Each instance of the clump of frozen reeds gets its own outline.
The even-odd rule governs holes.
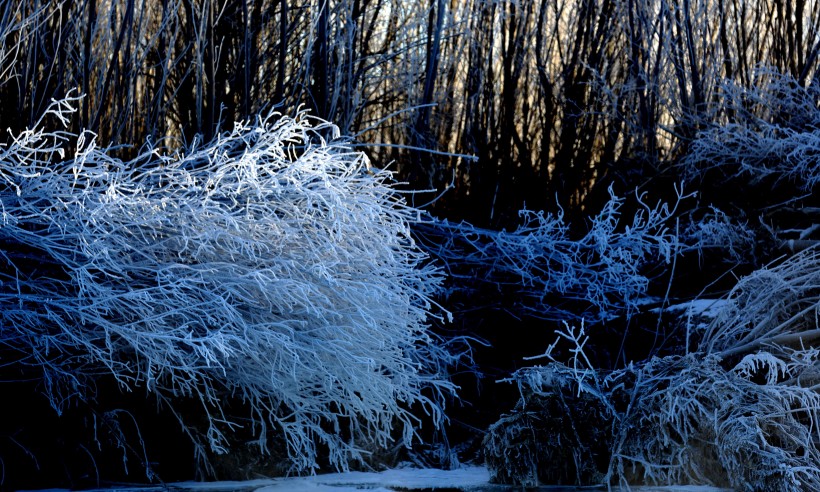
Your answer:
[[[521,369],[506,381],[517,383],[522,396],[512,413],[504,416],[489,428],[483,443],[484,458],[491,473],[491,482],[513,483],[533,488],[541,484],[564,484],[587,485],[601,483],[606,471],[601,466],[606,460],[612,441],[613,426],[602,425],[620,416],[608,393],[607,380],[604,374],[594,369],[584,353],[584,346],[588,339],[583,323],[577,328],[564,323],[564,329],[557,331],[558,339],[541,357],[549,359],[548,365]],[[568,341],[571,345],[569,361],[561,363],[552,355],[559,341]]]
[[[729,179],[741,177],[754,184],[767,179],[766,184],[790,182],[802,191],[811,192],[820,182],[820,113],[817,108],[820,97],[820,88],[815,84],[805,87],[792,77],[772,70],[759,70],[758,77],[762,80],[756,85],[748,88],[727,81],[722,87],[721,94],[728,118],[705,129],[691,142],[688,154],[681,162],[685,173],[692,179],[703,179],[707,170],[715,170]]]
[[[702,345],[704,351],[725,356],[740,356],[761,349],[771,350],[771,347],[807,347],[820,337],[817,321],[820,314],[820,253],[815,247],[795,255],[779,265],[758,270],[739,281],[728,297],[729,301],[705,331]]]
[[[219,452],[227,450],[224,430],[233,427],[223,405],[227,396],[246,402],[262,450],[269,430],[284,436],[294,472],[316,468],[318,446],[331,464],[341,468],[363,456],[367,447],[388,445],[398,425],[403,444],[411,443],[419,423],[408,408],[424,408],[434,423],[442,421],[439,396],[452,388],[439,371],[448,357],[427,334],[427,323],[433,307],[430,298],[441,278],[411,238],[408,224],[419,217],[392,188],[390,174],[368,167],[365,157],[338,139],[336,127],[300,114],[293,118],[276,115],[241,124],[204,145],[195,143],[179,152],[150,147],[126,163],[97,146],[94,134],[73,135],[34,128],[16,136],[0,153],[0,341],[20,365],[40,372],[58,411],[73,392],[82,393],[98,375],[113,375],[125,390],[143,388],[167,402],[182,397],[198,399],[209,418],[205,440],[199,443]],[[73,100],[52,103],[48,115],[64,121],[71,115]],[[65,159],[62,148],[67,142],[76,147],[76,154]]]
[[[814,490],[820,485],[820,445],[817,433],[817,420],[820,415],[820,395],[815,384],[803,378],[817,372],[817,349],[792,353],[782,358],[765,351],[752,352],[736,363],[729,363],[715,355],[694,354],[652,360],[638,370],[638,381],[632,390],[635,394],[635,405],[621,423],[619,433],[624,435],[624,445],[613,451],[613,469],[621,480],[666,484],[689,483],[728,486],[741,491],[775,490],[793,491]]]
[[[544,455],[554,452],[553,448],[570,445],[575,462],[550,463],[535,458],[532,462],[565,469],[592,471],[575,482],[594,481],[599,474],[607,484],[649,483],[666,485],[689,483],[728,486],[744,491],[773,490],[796,491],[820,489],[820,352],[814,344],[820,335],[820,251],[806,250],[774,267],[761,269],[742,279],[729,295],[720,312],[703,333],[692,334],[700,342],[696,351],[650,360],[621,369],[605,371],[596,368],[582,355],[586,338],[583,332],[569,327],[558,335],[571,343],[570,358],[565,361],[553,357],[554,344],[547,352],[548,364],[519,371],[511,378],[523,388],[520,408],[562,408],[562,413],[537,415],[538,429],[550,428],[549,422],[559,420],[581,423],[600,422],[595,441],[610,444],[607,453],[590,453],[589,441],[574,439],[522,444]],[[511,476],[496,472],[496,476],[526,483],[534,474],[525,470]],[[485,455],[498,456],[497,439],[485,440]],[[503,420],[491,431],[491,437],[511,433]],[[556,476],[557,471],[538,470],[538,477]],[[595,409],[597,418],[588,418],[589,409]],[[504,460],[496,460],[497,466],[505,466]]]

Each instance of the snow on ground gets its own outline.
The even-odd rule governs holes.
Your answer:
[[[717,316],[726,305],[730,302],[725,299],[697,299],[684,303],[668,307],[669,310],[685,310],[688,315],[697,316],[701,316],[709,318],[713,318]]]
[[[387,492],[437,489],[460,490],[467,492],[507,492],[521,489],[489,484],[489,472],[485,467],[469,466],[456,470],[449,470],[406,468],[395,469],[377,473],[369,472],[354,472],[327,474],[305,477],[296,477],[265,479],[236,482],[189,482],[173,483],[162,486],[136,487],[112,487],[96,490],[100,492],[353,492],[365,490],[369,492]],[[675,487],[632,487],[634,492],[727,492],[728,489],[699,486],[679,486]],[[606,489],[598,487],[540,487],[541,492],[590,492]],[[48,492],[65,492],[55,490]]]
[[[715,318],[718,314],[726,305],[728,301],[721,299],[696,299],[694,300],[669,306],[663,309],[670,312],[679,311],[684,311],[687,316],[710,318]],[[656,313],[659,308],[651,310]]]
[[[485,467],[466,467],[456,470],[404,468],[389,470],[377,473],[369,472],[353,472],[326,474],[304,477],[281,478],[252,482],[234,482],[243,490],[251,490],[255,492],[342,492],[362,490],[373,492],[388,492],[399,488],[403,489],[456,488],[474,489],[488,484],[490,474]],[[224,487],[226,482],[207,484],[188,482],[173,485],[183,491],[200,492],[234,490],[239,490],[239,488]]]

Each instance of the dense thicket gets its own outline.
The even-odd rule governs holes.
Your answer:
[[[744,91],[765,84],[771,73],[757,70],[763,64],[807,87],[816,83],[820,6],[815,1],[659,0],[471,1],[329,0],[201,0],[49,2],[6,0],[0,25],[2,70],[0,127],[21,130],[36,120],[52,99],[75,89],[87,95],[72,130],[91,129],[106,143],[134,145],[147,139],[213,137],[219,128],[276,105],[291,114],[300,104],[359,139],[377,163],[396,165],[414,189],[454,187],[436,205],[442,214],[484,226],[508,226],[523,206],[538,210],[559,204],[578,217],[582,207],[598,210],[608,198],[607,187],[614,182],[622,193],[661,177],[678,178],[670,163],[685,153],[691,139],[709,123],[741,120],[745,111],[725,105],[727,81]]]
[[[272,452],[265,443],[274,435],[292,473],[310,470],[323,463],[342,468],[365,459],[372,448],[387,448],[395,436],[408,447],[418,435],[418,420],[409,409],[424,409],[436,427],[443,421],[441,396],[452,388],[441,372],[449,357],[426,332],[432,296],[441,277],[411,240],[409,226],[419,212],[406,206],[390,185],[389,172],[367,172],[366,157],[336,140],[321,139],[322,130],[339,131],[301,115],[296,118],[279,117],[241,124],[202,147],[187,147],[184,154],[150,147],[127,163],[98,148],[94,134],[50,133],[37,128],[22,133],[0,151],[0,175],[3,211],[0,229],[0,356],[3,360],[3,378],[32,378],[58,415],[85,399],[117,400],[116,394],[96,394],[97,381],[114,378],[121,392],[143,392],[164,411],[175,413],[200,457],[227,452],[236,428],[253,437],[261,454]],[[47,114],[68,122],[74,100],[52,103]],[[67,140],[78,148],[70,159],[60,158]],[[194,413],[179,414],[176,405],[198,406]],[[150,463],[140,464],[151,477]]]
[[[588,369],[614,370],[634,392],[616,397],[645,398],[643,410],[653,412],[664,393],[632,382],[633,375],[664,382],[658,371],[678,376],[684,359],[715,354],[694,332],[668,322],[666,308],[680,301],[729,293],[737,278],[777,257],[817,246],[820,216],[817,196],[820,89],[820,2],[813,0],[504,0],[426,1],[381,0],[146,0],[61,2],[0,0],[0,128],[11,129],[2,138],[7,150],[38,121],[57,136],[70,158],[84,143],[64,136],[94,133],[106,157],[136,173],[152,173],[166,161],[145,156],[155,147],[183,155],[204,148],[218,149],[242,127],[233,125],[274,108],[289,116],[307,112],[335,124],[346,138],[344,151],[364,150],[376,166],[396,170],[411,206],[428,210],[435,218],[414,223],[412,236],[447,273],[438,300],[456,316],[452,330],[488,340],[492,348],[474,347],[479,370],[493,380],[530,363],[520,358],[548,345],[560,320],[586,321],[590,333]],[[740,317],[710,332],[711,345],[742,336],[740,356],[752,355],[746,364],[776,367],[814,361],[812,353],[783,353],[757,358],[756,331],[743,335]],[[714,477],[691,463],[667,463],[655,447],[645,473],[663,483],[690,474]],[[467,423],[483,427],[509,404],[493,390],[473,393],[480,417]],[[63,122],[39,119],[54,100],[81,93],[77,115]],[[700,377],[724,380],[746,367],[707,360],[693,369]],[[616,459],[593,480],[633,479]],[[352,231],[360,254],[374,238],[366,223]],[[518,373],[525,395],[543,390],[543,382]],[[559,390],[578,389],[557,364]],[[693,434],[679,427],[672,441],[684,447]],[[787,316],[797,299],[771,308],[775,316]],[[328,125],[311,134],[320,141],[333,137]],[[816,254],[796,262],[807,271],[816,266]],[[208,173],[212,162],[193,158],[190,165]],[[634,372],[629,360],[656,360]],[[565,365],[573,352],[566,350],[551,362]],[[539,401],[550,412],[570,407]],[[743,381],[737,399],[752,395]],[[656,474],[656,464],[673,471]],[[601,415],[621,415],[607,407]],[[313,437],[328,431],[319,424]],[[472,378],[455,380],[473,386]]]

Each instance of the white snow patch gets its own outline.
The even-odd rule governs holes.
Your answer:
[[[293,477],[239,481],[205,482],[188,482],[170,483],[163,486],[133,487],[113,487],[86,492],[355,492],[365,490],[369,492],[395,492],[396,488],[407,489],[461,489],[465,491],[486,492],[505,492],[521,489],[489,484],[489,473],[485,466],[468,466],[457,470],[405,468],[394,469],[381,472],[353,472],[326,474],[304,477]],[[646,486],[638,486],[631,489],[636,492],[731,492],[730,490],[706,486],[672,486],[668,487]],[[606,489],[594,487],[555,487],[549,486],[536,489],[545,492],[588,492]],[[39,492],[67,492],[58,489]]]
[[[389,491],[392,487],[411,488],[426,488],[447,487],[466,488],[487,485],[489,481],[489,473],[485,467],[467,467],[456,470],[422,469],[409,468],[388,470],[380,473],[353,472],[314,476],[297,479],[285,479],[280,483],[270,485],[256,491],[261,492],[297,491],[302,492],[331,490],[339,492],[341,487],[345,487],[351,490]],[[295,485],[302,485],[306,488],[296,488]]]
[[[302,477],[292,477],[240,482],[215,482],[211,483],[187,482],[172,484],[174,488],[193,491],[226,490],[232,488],[257,492],[342,492],[358,490],[381,492],[391,491],[391,487],[412,488],[431,488],[442,487],[467,488],[486,485],[489,483],[489,473],[485,467],[470,466],[455,470],[405,468],[393,469],[381,472],[356,472],[336,473]]]
[[[715,318],[726,305],[729,301],[722,299],[696,299],[688,302],[672,305],[663,309],[668,312],[684,311],[686,316],[711,318]],[[660,308],[655,308],[651,312],[658,312]]]
[[[680,485],[676,486],[637,486],[631,487],[631,490],[637,492],[734,492],[733,489],[721,488],[712,486],[696,485]]]
[[[169,483],[162,486],[138,486],[124,487],[120,486],[90,490],[86,492],[167,492],[171,491],[194,492],[226,492],[230,491],[253,492],[346,492],[366,490],[370,492],[394,492],[394,488],[410,489],[425,488],[460,488],[469,489],[489,485],[489,473],[486,467],[474,466],[467,466],[456,470],[401,468],[378,472],[357,472],[335,473],[301,477],[288,477],[239,481],[201,482],[185,482]],[[38,492],[68,492],[60,489],[38,490]]]

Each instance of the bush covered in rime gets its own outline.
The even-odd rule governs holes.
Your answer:
[[[686,337],[696,349],[665,357],[655,357],[617,370],[595,367],[584,351],[590,337],[583,325],[577,328],[567,325],[544,355],[548,363],[519,370],[508,381],[519,384],[521,399],[515,410],[492,426],[484,442],[484,453],[496,481],[534,486],[540,483],[609,484],[710,484],[745,491],[773,490],[796,491],[820,488],[820,443],[817,438],[817,423],[820,419],[820,352],[815,345],[820,335],[820,252],[814,248],[804,250],[779,264],[763,268],[740,280],[723,303],[714,305],[715,317],[709,324],[690,326]],[[569,358],[559,358],[555,350],[559,343],[568,347]]]
[[[442,277],[411,239],[409,225],[421,216],[393,190],[390,173],[370,169],[364,156],[340,141],[336,127],[300,114],[293,118],[275,115],[240,124],[205,144],[196,141],[180,151],[146,146],[134,160],[124,162],[115,157],[115,149],[100,148],[93,133],[44,132],[45,122],[16,136],[0,152],[0,330],[4,364],[13,364],[41,379],[56,412],[92,388],[97,377],[114,376],[123,391],[147,390],[172,410],[179,399],[199,401],[208,421],[202,434],[182,414],[179,418],[200,451],[226,452],[232,417],[224,407],[227,397],[244,401],[262,453],[270,433],[284,437],[293,472],[315,469],[319,457],[340,468],[364,457],[367,449],[387,445],[396,437],[409,446],[420,423],[409,408],[423,408],[435,426],[442,422],[441,396],[452,389],[441,373],[449,357],[426,331],[434,306],[430,299]],[[67,122],[77,100],[54,101],[45,117]]]
[[[626,485],[635,484],[710,484],[745,491],[775,490],[796,491],[820,489],[820,440],[817,432],[820,419],[820,351],[816,348],[820,333],[820,249],[817,198],[820,116],[818,87],[774,71],[760,69],[752,86],[726,82],[715,95],[721,107],[714,120],[703,123],[673,167],[692,183],[707,190],[697,199],[718,200],[723,210],[708,202],[686,212],[683,221],[669,215],[658,216],[664,221],[676,219],[674,234],[665,242],[675,245],[674,252],[697,251],[701,261],[705,249],[718,249],[732,265],[758,260],[757,252],[785,254],[741,277],[721,300],[709,306],[710,316],[688,315],[665,341],[671,346],[664,355],[652,354],[646,359],[603,368],[592,355],[600,317],[586,312],[561,318],[576,321],[558,330],[556,340],[539,359],[543,364],[518,370],[506,381],[519,385],[520,399],[514,410],[492,426],[484,440],[484,455],[496,481],[532,485],[550,483]],[[634,245],[661,244],[653,230],[633,227],[607,238],[610,246],[634,231],[629,240]],[[602,276],[613,263],[580,261],[575,257],[569,263]],[[497,264],[506,265],[528,256],[509,246],[496,255]],[[645,249],[641,259],[648,263],[670,257],[661,249]],[[610,298],[615,298],[620,283],[598,282]],[[660,309],[652,330],[659,337],[665,320]],[[553,279],[563,268],[547,268],[542,278]],[[640,270],[620,269],[632,280]],[[568,247],[556,241],[549,253]],[[673,260],[669,292],[675,277]],[[596,230],[600,217],[593,220],[591,230]],[[532,276],[520,276],[524,284]]]
[[[726,120],[712,122],[692,140],[687,155],[680,161],[685,175],[695,181],[722,178],[722,183],[731,180],[735,185],[745,182],[766,191],[783,186],[804,192],[812,192],[820,181],[820,113],[817,109],[817,102],[820,98],[820,87],[816,84],[805,86],[792,77],[770,70],[761,70],[757,72],[758,83],[751,87],[729,82],[722,84],[720,95]]]

